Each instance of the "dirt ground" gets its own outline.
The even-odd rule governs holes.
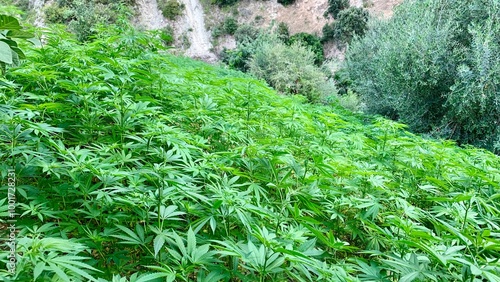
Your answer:
[[[238,3],[238,19],[240,23],[254,24],[258,26],[265,27],[274,21],[278,23],[283,22],[287,24],[292,34],[300,32],[315,33],[320,36],[322,28],[326,23],[331,21],[323,17],[323,13],[327,10],[328,0],[297,0],[293,5],[285,6],[277,3],[277,0],[264,1],[244,0]],[[366,7],[373,16],[381,18],[388,18],[392,15],[394,7],[403,1],[401,0],[351,0],[351,6]]]

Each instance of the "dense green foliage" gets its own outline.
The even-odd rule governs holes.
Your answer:
[[[282,22],[281,22],[277,25],[276,32],[277,38],[284,42],[288,42],[290,38],[290,34],[289,27],[286,23]]]
[[[322,64],[325,60],[324,53],[323,44],[322,46],[321,40],[318,36],[311,34],[301,32],[303,33],[298,33],[291,36],[289,38],[286,42],[289,44],[299,43],[311,50],[314,54],[315,55],[314,62],[318,66]]]
[[[367,10],[363,8],[354,7],[350,7],[350,8],[340,11],[336,19],[333,23],[327,24],[323,27],[323,41],[334,41],[338,43],[348,43],[352,40],[355,35],[362,37],[368,29],[368,24],[369,14]]]
[[[240,0],[211,0],[211,3],[214,4],[215,4],[222,7],[225,6],[229,6],[234,4],[238,2]]]
[[[178,16],[182,15],[185,8],[185,5],[180,3],[176,0],[159,0],[158,3],[158,7],[162,13],[162,15],[166,18],[170,20],[175,20]]]
[[[122,17],[128,17],[131,6],[134,1],[93,0],[77,0],[73,1],[63,0],[56,0],[44,8],[45,19],[49,23],[66,24],[77,37],[81,41],[87,41],[94,35],[99,25],[106,25],[117,22]]]
[[[6,69],[6,65],[18,64],[20,60],[25,58],[24,52],[20,49],[18,43],[13,39],[31,39],[35,36],[31,33],[24,31],[19,22],[15,17],[0,14],[0,77],[4,75]]]
[[[79,44],[62,32],[52,31],[44,47],[27,52],[28,61],[19,67],[7,69],[8,85],[0,86],[0,173],[5,180],[9,169],[14,169],[17,180],[17,269],[14,277],[4,270],[8,252],[0,253],[3,281],[327,281],[499,281],[500,159],[489,152],[471,148],[462,150],[449,142],[439,142],[420,138],[405,131],[403,125],[380,118],[356,116],[339,108],[305,104],[299,96],[288,97],[279,95],[259,81],[242,74],[183,58],[175,58],[161,51],[161,44],[152,37],[130,30],[113,31],[110,26],[91,43]],[[2,182],[0,204],[2,230],[5,225],[7,184]]]
[[[285,6],[292,4],[296,1],[294,0],[278,0],[277,2]]]
[[[168,26],[158,31],[159,33],[159,37],[162,41],[164,45],[172,45],[174,42],[174,31],[172,27],[170,26]]]
[[[335,93],[335,89],[332,84],[330,89],[327,86],[325,74],[314,64],[316,57],[312,51],[298,42],[287,45],[276,38],[271,38],[261,42],[255,52],[250,59],[249,66],[249,72],[256,77],[266,80],[270,85],[281,93],[294,95],[299,94],[304,95],[311,102],[318,102],[325,100],[326,96],[331,95]]]
[[[211,34],[212,32],[212,37],[216,38],[222,35],[234,35],[235,33],[238,29],[238,23],[236,19],[232,17],[226,17],[223,21],[223,22],[217,25],[213,28],[212,29]]]
[[[228,17],[224,19],[223,26],[222,26],[225,33],[229,34],[230,35],[234,35],[234,34],[238,28],[238,23],[236,19],[232,17]]]
[[[325,17],[331,16],[335,19],[337,19],[338,14],[343,10],[349,8],[350,5],[349,0],[328,0],[328,7],[324,14]]]
[[[323,47],[318,36],[305,33],[298,33],[289,37],[287,25],[281,25],[274,31],[258,29],[247,25],[242,25],[235,31],[235,37],[237,41],[237,48],[230,50],[225,49],[222,53],[222,61],[232,68],[251,73],[258,78],[262,78],[278,91],[285,94],[297,94],[304,95],[311,102],[325,102],[329,96],[337,95],[333,83],[327,81],[326,73],[318,66],[324,61]]]
[[[382,114],[394,118],[398,118],[409,125],[413,131],[431,133],[441,137],[455,139],[461,142],[480,146],[496,152],[500,152],[500,2],[496,1],[474,0],[470,1],[440,0],[426,0],[424,1],[407,1],[398,8],[393,18],[386,22],[378,23],[368,32],[364,38],[352,44],[347,53],[346,67],[355,89],[362,97],[370,112]]]
[[[249,68],[249,62],[251,58],[257,51],[262,43],[268,41],[270,37],[268,33],[251,25],[243,24],[238,27],[234,34],[235,39],[237,43],[237,47],[234,49],[224,49],[221,54],[221,60],[231,68],[239,70],[245,72],[247,72]]]

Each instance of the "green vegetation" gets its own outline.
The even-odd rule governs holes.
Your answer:
[[[88,41],[94,36],[99,25],[106,25],[119,22],[120,18],[126,18],[130,16],[130,8],[133,2],[129,1],[95,0],[77,0],[73,1],[61,0],[56,0],[44,8],[45,19],[49,23],[64,24],[68,26],[71,31],[75,34],[80,41]]]
[[[328,0],[328,7],[324,14],[325,17],[331,16],[335,19],[337,19],[338,14],[343,10],[344,10],[350,7],[350,5],[349,0]]]
[[[307,33],[301,32],[303,33],[298,33],[291,36],[289,38],[286,42],[290,44],[298,43],[304,46],[310,50],[314,53],[314,64],[319,66],[325,61],[323,46],[319,37],[315,35]]]
[[[290,34],[289,27],[286,23],[282,22],[280,22],[277,27],[276,32],[277,38],[284,42],[288,42],[290,38]]]
[[[6,177],[12,168],[16,176],[17,262],[13,277],[6,269],[8,251],[0,253],[1,281],[342,281],[500,281],[500,234],[500,158],[487,151],[472,148],[462,149],[451,143],[423,139],[404,130],[405,126],[382,118],[356,115],[337,107],[306,104],[301,96],[281,96],[261,82],[241,73],[166,54],[156,38],[130,29],[124,30],[109,26],[96,33],[94,42],[79,43],[65,32],[52,29],[43,48],[28,49],[25,63],[6,71],[7,84],[0,86],[0,117],[1,231],[6,229],[7,202],[11,199]]]
[[[244,24],[245,25],[240,25],[234,34],[235,39],[237,43],[237,48],[233,49],[224,49],[221,54],[221,60],[231,68],[246,72],[249,70],[249,62],[251,57],[258,49],[261,42],[268,40],[268,34],[257,28],[253,26]]]
[[[329,88],[325,87],[326,83],[326,76],[314,63],[316,58],[315,54],[310,50],[298,42],[287,45],[276,38],[270,38],[261,42],[249,62],[249,72],[256,77],[264,79],[274,88],[282,93],[295,95],[300,94],[306,96],[309,102],[317,102],[324,101],[326,97],[335,93],[335,89],[333,85]]]
[[[226,6],[230,6],[238,2],[240,0],[211,0],[211,3],[214,4],[215,4],[222,7]]]
[[[378,113],[407,123],[414,132],[428,133],[438,137],[455,139],[462,143],[474,144],[500,154],[500,103],[499,99],[500,63],[500,3],[496,1],[451,1],[426,0],[424,1],[407,1],[398,8],[393,18],[386,22],[378,23],[360,40],[352,44],[347,52],[346,71],[349,75],[354,90],[360,94],[370,113]]]
[[[328,81],[325,73],[319,66],[324,60],[323,49],[319,37],[305,33],[299,33],[292,36],[288,35],[287,25],[279,24],[276,31],[259,29],[246,25],[242,25],[236,30],[235,35],[238,47],[233,50],[224,49],[221,55],[222,59],[229,67],[249,73],[264,80],[281,93],[294,95],[299,94],[306,97],[310,103],[325,102],[337,93],[334,84]]]
[[[31,39],[35,36],[31,33],[24,31],[19,22],[16,18],[11,16],[5,15],[0,15],[0,77],[4,75],[7,65],[18,64],[20,60],[25,58],[24,52],[21,49],[18,44],[14,39]]]
[[[182,15],[185,8],[185,5],[180,3],[176,0],[159,0],[158,2],[158,6],[164,17],[170,20],[175,20],[177,17]]]
[[[363,8],[351,7],[350,8],[340,11],[334,22],[330,24],[326,24],[323,28],[323,41],[334,41],[341,44],[346,43],[350,43],[351,41],[356,35],[362,37],[368,29],[368,24],[369,14],[367,10]]]
[[[296,0],[278,0],[277,2],[285,6],[293,4],[295,1]]]
[[[172,27],[170,26],[168,26],[160,30],[159,31],[159,36],[163,43],[168,46],[173,44],[174,42],[174,31]]]
[[[219,36],[227,34],[228,35],[234,35],[235,33],[238,29],[238,23],[236,19],[232,17],[226,17],[222,23],[215,26],[212,30],[212,36],[215,38],[219,37]]]
[[[238,28],[238,23],[236,19],[232,17],[228,17],[224,19],[223,25],[223,29],[225,33],[230,35],[234,35],[234,34]]]

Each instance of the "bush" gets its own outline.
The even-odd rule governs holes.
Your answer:
[[[343,107],[354,112],[359,111],[361,107],[361,102],[357,94],[350,90],[344,95],[340,95],[339,98],[339,104]]]
[[[232,17],[226,17],[223,22],[212,27],[211,32],[213,38],[217,38],[223,35],[234,35],[235,33],[238,29],[238,25],[237,20]]]
[[[265,80],[273,87],[280,92],[286,94],[300,94],[305,96],[311,102],[319,102],[322,97],[321,88],[324,84],[326,80],[325,75],[314,64],[315,53],[298,43],[287,46],[276,38],[275,39],[262,42],[262,43],[250,60],[249,65],[249,72],[255,76]]]
[[[66,24],[69,28],[77,37],[81,41],[87,41],[95,34],[97,25],[106,25],[112,23],[116,23],[120,17],[127,17],[129,12],[128,8],[124,4],[129,2],[106,1],[102,0],[99,1],[81,0],[72,1],[60,0],[52,3],[44,8],[44,13],[46,21],[50,23]]]
[[[75,11],[67,7],[62,7],[58,5],[60,4],[54,3],[44,7],[44,10],[45,20],[50,23],[61,24],[66,23],[74,19],[75,19]]]
[[[235,39],[237,43],[237,48],[230,50],[225,48],[221,53],[221,60],[230,67],[244,72],[247,72],[249,68],[248,63],[251,57],[257,50],[260,46],[261,42],[268,40],[271,35],[267,33],[262,32],[261,30],[250,25],[240,25],[234,34]]]
[[[289,43],[292,44],[296,42],[310,49],[314,54],[315,55],[314,59],[314,63],[318,66],[322,64],[325,58],[324,57],[324,53],[323,46],[319,37],[312,34],[306,33],[299,33],[295,34],[289,38]]]
[[[237,0],[211,0],[213,5],[214,4],[215,4],[219,6],[229,6],[234,4],[239,1]]]
[[[340,11],[349,8],[350,4],[349,5],[349,0],[328,0],[328,7],[324,14],[325,17],[328,17],[330,15],[334,18],[336,19]]]
[[[283,22],[280,22],[277,27],[276,33],[278,38],[285,43],[288,43],[290,36],[289,28],[287,24]]]
[[[229,18],[225,18],[223,24],[223,31],[227,34],[234,35],[234,34],[238,28],[238,24],[237,20],[231,17],[227,17]]]
[[[296,1],[294,0],[278,0],[277,2],[285,6],[292,4]]]
[[[252,42],[256,40],[261,34],[261,31],[257,28],[251,25],[243,24],[238,27],[234,34],[235,40],[239,43],[243,44]]]
[[[352,80],[355,91],[360,94],[370,112],[381,114],[406,122],[415,132],[430,133],[439,137],[452,138],[460,142],[474,144],[500,153],[497,143],[500,139],[499,124],[500,109],[498,80],[500,82],[500,41],[500,4],[496,2],[486,2],[479,0],[474,0],[469,3],[450,1],[425,0],[404,2],[390,21],[377,23],[361,40],[352,43],[346,55],[346,70]]]
[[[158,6],[164,17],[170,20],[175,20],[178,16],[182,15],[184,8],[185,10],[185,5],[180,3],[176,0],[161,0],[159,1],[158,2]]]
[[[30,5],[30,1],[28,0],[13,0],[12,3],[13,4],[19,8],[24,11],[29,11]]]
[[[76,34],[78,41],[86,41],[90,39],[96,32],[96,25],[103,24],[115,22],[116,18],[114,12],[110,6],[102,4],[96,4],[90,1],[75,1],[73,4],[74,18],[72,18],[68,25],[71,31]]]
[[[336,21],[330,24],[326,24],[323,28],[323,41],[336,41],[340,43],[349,43],[355,35],[359,36],[363,36],[367,29],[368,20],[369,16],[368,11],[362,8],[352,7],[350,9],[339,11],[338,17]]]
[[[248,66],[248,62],[250,59],[252,54],[249,48],[240,47],[232,50],[224,48],[222,52],[221,53],[221,60],[227,65],[231,68],[239,70],[243,72],[247,72],[249,67]]]
[[[174,31],[172,27],[170,26],[163,28],[160,32],[159,36],[162,41],[165,45],[172,45],[174,42]]]

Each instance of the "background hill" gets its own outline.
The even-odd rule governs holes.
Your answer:
[[[227,35],[221,39],[217,38],[218,28],[223,25],[227,18],[233,19],[239,24],[247,24],[262,28],[267,28],[273,24],[285,23],[288,27],[291,35],[302,32],[313,34],[321,36],[323,26],[332,21],[323,16],[329,5],[327,0],[298,0],[289,5],[283,5],[276,0],[266,1],[253,1],[249,0],[237,1],[229,6],[220,6],[208,0],[138,0],[120,2],[129,7],[134,16],[132,20],[136,26],[151,30],[172,29],[173,42],[177,48],[187,51],[187,55],[214,62],[219,54],[223,47],[234,48],[236,43],[233,36]],[[72,19],[71,10],[76,10],[76,6],[84,5],[93,1],[66,1],[56,0],[52,1],[30,0],[3,0],[4,4],[13,3],[30,12],[32,21],[39,26],[44,25],[47,21],[52,22],[69,23]],[[357,1],[350,1],[353,7],[365,7],[374,17],[387,18],[392,15],[393,8],[399,4],[401,0],[382,1],[378,0]],[[90,26],[101,20],[109,20],[111,15],[118,13],[112,8],[102,8],[109,3],[115,5],[121,1],[95,1],[99,10],[94,21],[89,21]],[[334,45],[330,44],[325,47],[329,58],[342,56]],[[96,7],[86,7],[92,9]]]

